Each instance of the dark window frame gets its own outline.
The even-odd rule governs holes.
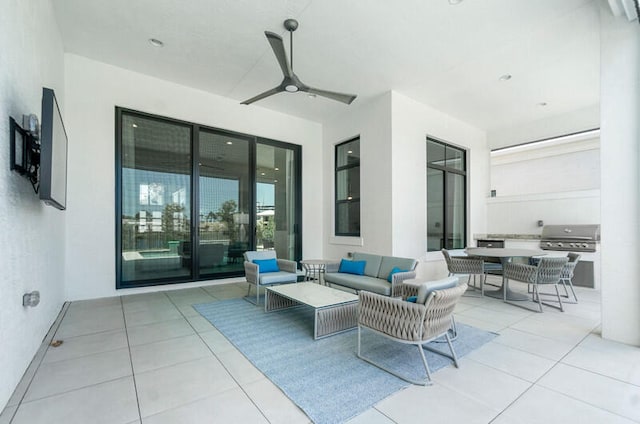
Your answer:
[[[234,131],[227,130],[122,107],[116,106],[115,113],[115,245],[116,289],[121,289],[202,281],[240,276],[244,275],[244,270],[219,274],[214,276],[207,274],[200,276],[200,271],[198,267],[192,266],[198,261],[198,249],[194,249],[192,257],[191,275],[183,277],[155,278],[122,282],[122,275],[122,164],[122,123],[123,115],[136,116],[161,122],[190,127],[191,131],[191,158],[192,162],[191,179],[191,191],[190,195],[191,203],[190,228],[192,246],[196,246],[199,239],[199,235],[197,225],[199,217],[199,181],[200,175],[198,163],[199,153],[199,135],[201,130],[219,134],[225,134],[249,140],[249,176],[252,186],[249,203],[255,205],[256,193],[256,177],[255,173],[257,144],[261,144],[293,150],[296,164],[296,178],[298,183],[296,188],[295,215],[295,225],[294,229],[295,245],[294,254],[296,262],[302,260],[302,234],[301,230],[302,218],[302,146],[285,142]],[[255,231],[251,231],[250,239],[250,251],[256,248]],[[256,216],[255,206],[250,211],[250,222],[255,222]]]
[[[352,204],[356,203],[360,204],[361,197],[349,199],[338,199],[338,173],[345,170],[357,168],[360,174],[360,166],[361,162],[359,156],[357,163],[352,163],[341,166],[337,166],[339,162],[338,153],[340,146],[353,142],[357,140],[359,149],[360,149],[360,137],[359,135],[345,141],[339,143],[334,146],[334,236],[355,237],[361,237],[361,231],[353,232],[340,232],[339,229],[339,212],[338,214],[339,205],[346,204]],[[361,223],[361,212],[358,218],[358,224]]]
[[[445,165],[431,164],[427,155],[427,168],[439,170],[443,172],[443,197],[442,201],[443,207],[443,221],[442,225],[443,231],[444,244],[441,248],[452,249],[447,232],[448,224],[448,204],[447,200],[448,186],[448,174],[455,174],[462,175],[465,181],[464,188],[464,204],[463,208],[464,214],[464,220],[463,243],[465,247],[467,245],[468,215],[468,192],[469,182],[467,161],[468,157],[468,153],[466,149],[456,146],[433,137],[427,136],[427,143],[432,142],[444,146],[445,150]],[[463,170],[452,167],[446,166],[446,149],[453,149],[462,153],[462,157],[464,165]],[[429,250],[427,243],[427,251],[437,251],[435,250]],[[427,210],[430,208],[427,203]]]

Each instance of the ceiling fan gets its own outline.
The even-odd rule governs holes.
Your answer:
[[[290,33],[290,46],[291,62],[288,62],[282,37],[270,31],[265,31],[265,34],[272,48],[283,73],[284,77],[281,83],[276,87],[266,91],[240,103],[247,105],[270,96],[284,91],[294,93],[300,91],[321,96],[347,104],[351,104],[357,96],[355,95],[323,90],[311,87],[303,83],[293,71],[293,33],[298,27],[298,22],[294,19],[288,19],[284,21],[284,26]]]

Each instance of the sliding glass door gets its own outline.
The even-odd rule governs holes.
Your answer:
[[[275,250],[278,258],[294,260],[300,257],[300,238],[297,224],[301,218],[300,209],[299,176],[299,151],[286,145],[262,140],[257,143],[256,154],[256,246],[258,250]]]
[[[299,261],[301,257],[301,147],[295,145],[217,129],[118,108],[116,108],[116,288],[123,288],[240,276],[244,274],[244,252],[248,250],[275,250],[278,257]]]
[[[246,137],[201,129],[199,133],[199,197],[198,235],[199,255],[198,261],[200,277],[232,274],[243,270],[243,253],[250,248],[252,229],[249,219],[251,212],[251,199],[252,189],[250,167],[250,140]]]

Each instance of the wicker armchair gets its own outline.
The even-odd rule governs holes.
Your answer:
[[[441,251],[445,259],[449,273],[449,276],[458,275],[468,275],[468,279],[467,282],[468,286],[477,289],[476,282],[476,276],[479,276],[481,295],[484,296],[484,284],[486,280],[485,267],[484,260],[479,258],[465,257],[451,257],[447,249],[442,249]],[[473,276],[473,286],[471,282]]]
[[[454,364],[458,367],[457,358],[448,331],[451,325],[452,314],[458,300],[467,289],[467,283],[455,287],[431,292],[427,298],[425,304],[408,302],[398,298],[392,298],[365,291],[359,291],[358,330],[358,337],[357,356],[367,362],[411,383],[421,385],[431,384],[431,374],[423,350],[424,349],[443,355],[453,360]],[[380,335],[384,336],[401,343],[417,345],[426,374],[425,380],[414,380],[398,373],[362,355],[361,350],[361,336],[362,328],[367,328]],[[424,344],[428,343],[444,336],[452,355],[445,354]]]
[[[249,284],[248,289],[247,298],[250,294],[251,289],[254,285],[256,289],[256,305],[259,305],[259,290],[260,286],[278,284],[293,283],[297,282],[297,265],[295,261],[280,259],[277,260],[275,251],[247,251],[243,253],[245,258],[244,266],[246,279]],[[257,260],[270,259],[276,259],[280,271],[276,272],[260,273],[258,265],[251,261]]]
[[[510,281],[517,281],[533,286],[532,300],[538,303],[539,312],[543,312],[542,305],[543,303],[548,306],[557,307],[562,311],[564,311],[561,298],[557,286],[560,282],[560,280],[564,267],[568,261],[568,257],[552,258],[541,258],[537,266],[513,263],[507,263],[504,268],[504,279],[505,289],[503,290],[504,302],[507,302],[506,295]],[[554,285],[559,306],[549,304],[542,302],[538,287],[541,285]]]

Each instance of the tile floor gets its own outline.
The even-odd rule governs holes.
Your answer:
[[[244,296],[247,283],[228,284],[76,302],[69,305],[54,337],[65,341],[59,348],[45,346],[32,381],[27,375],[0,417],[0,423],[28,424],[53,423],[157,424],[162,423],[309,423],[309,418],[255,368],[212,326],[192,309],[192,304]],[[566,306],[565,314],[549,307],[540,315],[490,298],[463,297],[456,309],[457,321],[500,333],[496,339],[462,359],[460,369],[449,367],[435,373],[433,387],[412,386],[389,397],[354,419],[350,423],[407,423],[424,422],[517,424],[552,423],[640,423],[640,349],[604,340],[599,335],[600,315],[599,292],[577,288],[580,304]]]

